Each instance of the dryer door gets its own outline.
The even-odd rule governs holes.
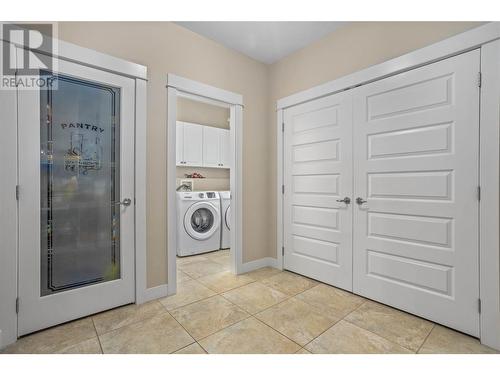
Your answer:
[[[220,217],[219,211],[215,206],[208,202],[198,202],[189,207],[189,208],[186,212],[184,219],[184,226],[186,231],[193,239],[200,240],[205,240],[209,238],[219,229]]]

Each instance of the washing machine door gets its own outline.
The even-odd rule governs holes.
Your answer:
[[[228,206],[225,213],[225,219],[224,221],[226,226],[229,231],[230,229],[231,218],[231,214],[230,210],[231,206]]]
[[[204,240],[209,238],[219,229],[220,217],[219,212],[215,206],[208,202],[198,202],[189,207],[189,208],[186,212],[184,219],[184,226],[186,231],[193,239],[200,240]]]

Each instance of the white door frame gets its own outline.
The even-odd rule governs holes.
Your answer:
[[[481,305],[480,328],[481,343],[500,350],[500,241],[498,231],[500,224],[500,103],[500,22],[492,22],[412,52],[337,79],[277,100],[277,121],[276,126],[277,136],[277,192],[279,199],[277,199],[277,246],[276,253],[278,265],[283,266],[282,248],[283,244],[283,198],[282,194],[283,176],[283,113],[286,108],[302,103],[375,81],[481,47],[481,76],[477,75],[482,81],[480,115],[480,184],[481,188],[479,252],[480,262],[480,297]]]
[[[230,170],[231,210],[231,258],[230,263],[233,274],[239,274],[243,272],[242,256],[243,222],[242,218],[243,206],[242,184],[243,180],[243,99],[242,95],[218,88],[173,74],[167,74],[167,229],[168,295],[175,294],[177,289],[176,253],[177,245],[177,239],[176,160],[176,133],[177,111],[177,98],[181,97],[230,109],[230,131],[231,147]]]
[[[146,101],[147,67],[53,38],[52,44],[57,46],[56,52],[41,49],[36,52],[48,55],[52,55],[57,58],[128,77],[135,81],[135,180],[134,186],[135,192],[135,299],[137,304],[147,301],[146,272],[146,130]],[[3,244],[9,245],[0,247],[0,273],[1,277],[0,292],[2,299],[0,306],[0,348],[17,341],[17,325],[16,302],[18,295],[18,247],[19,225],[17,217],[18,209],[16,197],[16,188],[18,184],[17,135],[16,90],[0,92],[1,104],[0,123],[10,125],[0,140],[1,155],[7,156],[2,160],[8,160],[9,164],[2,172],[3,177],[0,182],[2,213],[0,217],[0,232]],[[9,43],[3,38],[1,43]]]

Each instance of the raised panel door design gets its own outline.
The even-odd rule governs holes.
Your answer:
[[[220,161],[220,136],[219,129],[214,127],[203,126],[203,166],[208,167],[219,167]]]
[[[284,268],[344,289],[352,290],[352,206],[338,201],[346,196],[352,198],[352,110],[350,93],[341,93],[286,109],[284,115],[285,122],[284,143],[284,182],[285,186],[284,203]]]
[[[479,51],[476,50],[369,84],[354,89],[353,97],[354,133],[354,176],[355,196],[368,201],[354,207],[354,270],[353,286],[354,292],[421,316],[475,336],[479,335],[478,288],[478,203],[477,199],[479,126],[479,92],[476,82],[479,65]]]
[[[203,162],[203,127],[200,125],[188,123],[183,123],[183,165],[188,166],[201,166]]]

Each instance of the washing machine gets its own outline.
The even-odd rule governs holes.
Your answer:
[[[230,204],[231,195],[230,191],[223,191],[219,192],[221,205],[221,241],[220,248],[225,249],[230,248],[231,244],[230,237],[230,219],[231,221]]]
[[[177,228],[178,232],[177,249],[177,256],[184,256],[193,255],[218,250],[220,247],[220,238],[221,234],[220,229],[221,219],[220,198],[218,192],[177,192]]]

